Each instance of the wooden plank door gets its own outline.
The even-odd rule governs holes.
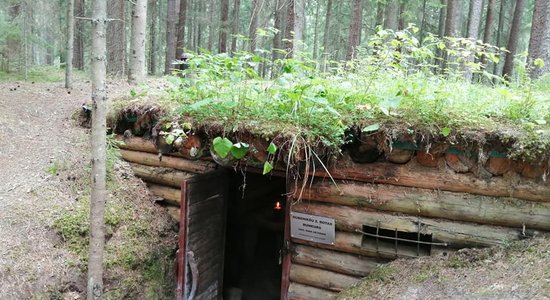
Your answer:
[[[194,176],[182,183],[182,190],[178,256],[178,278],[176,299],[183,300],[222,299],[225,238],[226,212],[228,189],[228,174],[222,170]]]

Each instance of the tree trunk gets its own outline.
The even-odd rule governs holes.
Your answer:
[[[496,40],[496,46],[500,47],[504,47],[502,39],[502,36],[504,35],[504,31],[505,9],[507,1],[507,0],[501,0],[500,2],[499,17]],[[493,74],[495,75],[499,74],[498,70],[500,65],[496,62],[493,66]]]
[[[546,1],[536,0],[535,3],[533,18],[531,30],[531,35],[529,43],[529,50],[528,63],[531,67],[530,74],[532,78],[537,78],[546,73],[550,72],[550,48],[547,46],[550,45],[550,2]],[[541,59],[545,62],[543,68],[533,65],[535,59]]]
[[[231,43],[231,52],[233,53],[237,51],[237,37],[236,37],[239,32],[239,27],[240,7],[240,0],[234,0],[234,4],[232,16],[232,35],[233,35]]]
[[[147,0],[136,0],[133,8],[132,17],[132,37],[131,41],[132,51],[129,75],[129,82],[134,83],[140,83],[144,81],[146,77],[145,48],[147,16]]]
[[[346,56],[346,60],[350,60],[354,58],[355,54],[356,47],[358,47],[359,43],[359,37],[361,32],[362,18],[362,0],[354,0],[352,8],[352,16],[349,33],[347,54]]]
[[[136,151],[124,150],[120,150],[122,158],[130,162],[151,166],[158,167],[172,168],[188,172],[197,173],[202,173],[213,170],[216,166],[215,163],[197,160],[198,161],[193,161],[186,159],[177,157],[167,156],[163,156],[161,161],[156,154],[140,152]]]
[[[422,13],[420,29],[420,44],[422,45],[426,32],[426,8],[427,0],[423,0]]]
[[[165,68],[164,74],[170,74],[174,68],[172,64],[176,57],[176,31],[177,13],[176,0],[168,0],[167,5],[167,10],[166,33],[166,45]]]
[[[399,20],[399,4],[398,0],[388,0],[385,7],[384,28],[386,29],[390,29],[395,31],[398,30]]]
[[[148,74],[152,75],[156,75],[157,65],[157,53],[158,47],[157,49],[158,39],[157,33],[158,27],[158,15],[159,13],[158,0],[150,0],[149,3],[150,20],[149,33],[149,42],[150,40],[149,48],[149,55]]]
[[[468,22],[467,35],[472,43],[476,43],[478,39],[481,17],[483,9],[483,0],[471,0],[470,3],[469,18]],[[466,63],[464,73],[464,77],[467,82],[471,81],[473,75],[471,69],[468,65],[468,63],[473,63],[475,58],[475,52],[466,59]]]
[[[220,24],[219,41],[219,53],[226,53],[227,51],[227,34],[229,31],[228,15],[229,11],[229,0],[220,0],[221,2]]]
[[[406,5],[406,1],[401,1],[399,7],[399,17],[398,26],[398,30],[403,30],[405,27],[405,19],[406,13],[405,15]]]
[[[285,30],[282,27],[283,19],[282,17],[284,5],[285,0],[276,0],[274,10],[274,28],[278,30],[273,36],[272,59],[274,61],[279,58],[280,58],[279,51],[281,47],[282,36]]]
[[[503,77],[510,80],[513,74],[514,60],[515,56],[517,53],[522,18],[525,5],[525,0],[517,0],[512,21],[508,43],[507,48],[510,53],[506,53],[506,57],[504,66],[503,71]]]
[[[323,37],[323,52],[325,56],[324,63],[322,64],[326,66],[326,61],[330,52],[329,49],[329,45],[330,39],[329,41],[330,33],[330,27],[332,16],[332,0],[328,0],[327,5],[326,11],[325,22]]]
[[[494,20],[494,15],[496,7],[496,0],[489,0],[487,10],[483,39],[483,43],[489,44],[493,44],[493,29],[495,18]],[[487,58],[484,54],[481,58],[481,62],[482,66],[486,66],[487,62]]]
[[[286,21],[287,19],[286,25],[284,46],[285,50],[287,53],[287,57],[291,58],[293,55],[293,33],[295,26],[295,0],[288,0],[287,8],[286,13]]]
[[[125,18],[125,0],[110,0],[108,3],[108,18],[112,19],[114,20],[108,22],[107,27],[107,42],[109,46],[107,49],[107,74],[114,76],[123,76],[126,74],[125,69],[127,56],[126,51]]]
[[[106,40],[105,29],[107,21],[106,4],[105,0],[93,0],[92,45],[92,87],[92,98],[93,102],[92,123],[92,168],[90,210],[90,239],[88,263],[87,284],[87,300],[99,300],[103,299],[103,263],[105,239],[104,212],[107,195],[106,188],[106,108],[107,95],[105,87],[106,67]]]
[[[375,23],[375,27],[381,26],[383,25],[384,21],[384,2],[381,1],[377,1],[377,7]],[[376,31],[377,31],[376,27],[375,30]]]
[[[184,51],[184,49],[186,45],[184,40],[185,38],[185,30],[187,14],[187,0],[180,0],[179,15],[176,32],[177,30],[177,37],[175,57],[173,58],[179,59],[181,58]]]
[[[256,33],[258,25],[258,17],[260,10],[260,3],[258,3],[262,0],[252,0],[252,4],[250,21],[249,32],[249,51],[254,52],[256,48]]]
[[[73,57],[74,35],[74,0],[68,0],[67,7],[67,16],[66,14],[67,22],[67,30],[66,53],[66,59],[65,88],[72,88],[73,72]]]
[[[214,40],[214,27],[215,29],[214,22],[214,18],[215,12],[218,10],[214,10],[214,1],[216,0],[209,0],[206,8],[206,12],[208,17],[207,27],[208,25],[208,38],[207,49],[210,53],[212,51]]]
[[[75,19],[75,31],[74,46],[73,66],[80,70],[84,70],[84,43],[83,39],[84,31],[82,20]],[[75,0],[75,6],[74,17],[84,17],[84,0]]]
[[[445,36],[450,37],[460,37],[460,12],[461,14],[459,2],[463,0],[447,0],[446,20],[445,25]]]
[[[298,52],[302,51],[303,47],[304,34],[305,30],[305,0],[295,0],[295,8],[294,6],[295,12],[294,27],[293,48],[293,52]]]
[[[319,24],[320,6],[321,8],[320,2],[316,7],[315,15],[314,32],[313,46],[313,50],[312,57],[313,55],[313,60],[317,60],[318,50],[319,30]]]

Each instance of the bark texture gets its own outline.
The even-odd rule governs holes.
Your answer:
[[[166,44],[165,67],[164,74],[170,74],[173,69],[172,63],[176,58],[176,33],[177,11],[177,6],[176,0],[168,0],[167,7],[166,33]]]
[[[503,71],[503,76],[509,79],[512,75],[514,64],[514,58],[517,52],[519,41],[521,27],[521,23],[524,10],[525,6],[525,0],[517,0],[512,21],[508,43],[507,48],[510,53],[506,53],[506,57],[504,66]]]
[[[132,17],[132,51],[129,78],[130,83],[140,83],[144,81],[146,76],[145,47],[146,36],[147,4],[147,0],[136,0],[133,10]]]
[[[346,60],[350,60],[354,58],[356,49],[359,45],[360,35],[361,34],[362,16],[363,9],[362,8],[362,0],[354,0],[352,8],[352,18],[351,20],[348,41],[348,47],[346,56]]]
[[[220,22],[219,43],[219,50],[218,48],[219,53],[223,53],[227,52],[227,35],[229,31],[228,15],[229,11],[229,0],[220,0],[221,2]],[[181,15],[181,10],[180,13]]]
[[[84,33],[83,20],[74,19],[75,25],[74,49],[73,64],[74,67],[80,70],[84,70],[84,44],[83,37]],[[84,17],[84,0],[75,0],[74,7],[74,17]]]
[[[386,4],[385,10],[384,21],[384,27],[385,29],[398,30],[399,20],[399,4],[398,0],[389,0]]]
[[[529,46],[529,52],[528,61],[531,65],[538,58],[544,61],[544,67],[541,68],[533,66],[531,70],[531,78],[537,78],[546,73],[550,72],[550,1],[540,0],[536,0],[535,3]]]
[[[180,0],[179,13],[179,14],[176,32],[177,31],[176,53],[174,58],[181,58],[182,53],[184,52],[185,44],[185,27],[187,19],[187,0]]]
[[[67,7],[67,33],[66,56],[66,65],[65,88],[72,88],[73,64],[74,28],[74,0],[68,0]]]
[[[126,50],[126,43],[125,14],[125,0],[110,0],[108,3],[108,19],[113,19],[107,23],[107,42],[109,46],[107,49],[107,73],[112,76],[124,76],[126,73],[126,59],[127,55]]]
[[[103,263],[105,239],[104,212],[107,195],[106,188],[106,104],[107,96],[105,87],[106,67],[106,37],[105,33],[107,20],[106,7],[106,0],[95,0],[93,7],[93,16],[92,29],[93,33],[92,48],[92,93],[93,106],[92,119],[92,185],[90,205],[90,239],[88,263],[87,284],[87,300],[99,300],[103,299]]]

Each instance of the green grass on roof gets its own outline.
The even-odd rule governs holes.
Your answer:
[[[345,132],[353,127],[367,131],[382,130],[390,132],[396,128],[409,134],[420,134],[443,138],[469,138],[481,142],[490,135],[513,145],[512,156],[531,159],[547,157],[550,147],[550,86],[548,78],[532,81],[528,79],[526,67],[517,66],[518,74],[513,82],[487,83],[491,80],[482,65],[467,62],[461,52],[453,48],[455,59],[442,73],[432,71],[438,62],[435,52],[449,43],[442,44],[433,38],[422,47],[412,38],[390,32],[373,38],[371,44],[375,51],[367,52],[352,62],[336,65],[327,72],[320,72],[316,62],[306,58],[277,60],[272,64],[259,56],[248,53],[240,53],[231,57],[225,54],[213,55],[208,53],[191,56],[188,68],[181,77],[171,77],[172,87],[165,98],[180,105],[172,112],[177,116],[190,117],[195,124],[216,124],[223,127],[227,133],[241,128],[255,134],[270,137],[278,135],[300,135],[310,142],[337,150],[345,143]],[[476,84],[463,80],[463,70],[471,64]],[[467,53],[487,53],[487,46],[474,44],[474,48],[482,50]],[[263,68],[274,79],[262,79],[258,74]],[[392,42],[380,43],[384,39]],[[495,63],[498,57],[493,53]]]

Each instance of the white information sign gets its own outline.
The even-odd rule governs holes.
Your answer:
[[[335,244],[335,223],[334,219],[330,218],[294,212],[290,212],[291,225],[291,237],[318,243],[333,245]]]

